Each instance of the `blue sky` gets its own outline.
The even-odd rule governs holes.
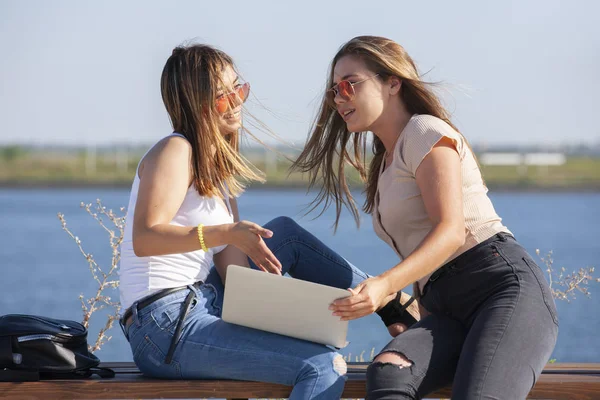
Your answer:
[[[303,145],[323,90],[328,64],[340,45],[356,35],[369,34],[390,37],[404,46],[430,80],[444,81],[443,99],[453,115],[453,120],[469,140],[478,144],[551,144],[600,143],[600,128],[596,120],[600,89],[600,2],[541,0],[489,2],[480,1],[291,1],[56,1],[0,0],[0,144],[63,144],[86,145],[116,143],[150,143],[171,132],[160,96],[159,79],[162,68],[173,47],[190,39],[218,46],[234,57],[244,78],[252,83],[252,92],[269,110],[250,104],[250,109],[283,138],[297,145]]]

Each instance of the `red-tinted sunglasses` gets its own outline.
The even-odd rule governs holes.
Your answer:
[[[218,113],[222,114],[238,105],[243,103],[247,100],[250,90],[250,84],[248,82],[241,84],[237,84],[232,92],[226,93],[221,95],[216,98],[216,109]]]
[[[355,94],[354,86],[376,77],[380,74],[376,74],[361,81],[355,82],[351,82],[348,80],[342,80],[327,91],[327,95],[329,100],[331,104],[335,106],[335,98],[339,95],[342,100],[346,101],[350,101],[355,98]]]

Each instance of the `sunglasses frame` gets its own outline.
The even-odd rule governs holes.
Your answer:
[[[352,101],[355,97],[356,93],[354,87],[356,85],[364,82],[379,76],[379,72],[377,74],[357,82],[352,82],[347,79],[342,80],[329,89],[327,90],[327,94],[332,93],[331,102],[335,105],[335,98],[339,95],[345,101]],[[349,96],[345,97],[347,96],[342,95],[339,89],[339,85],[344,82],[348,82],[350,88],[349,92]]]
[[[250,82],[244,82],[239,88],[230,92],[219,95],[215,100],[215,107],[218,113],[222,114],[233,108],[232,105],[240,101],[241,99],[241,105],[245,102],[249,96],[250,90]]]

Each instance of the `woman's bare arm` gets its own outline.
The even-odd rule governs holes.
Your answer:
[[[416,171],[416,182],[420,189],[427,214],[433,225],[432,229],[415,250],[397,266],[385,272],[381,276],[389,281],[391,294],[433,272],[446,261],[465,243],[465,227],[462,192],[462,179],[460,158],[451,139],[444,137],[436,144],[432,150],[424,159]]]
[[[232,264],[249,267],[248,258],[240,249],[230,245],[225,248],[225,249],[214,256],[214,264],[224,284],[225,284],[227,266]],[[239,211],[236,198],[231,198],[230,202],[235,222],[239,221]]]
[[[200,249],[196,227],[183,227],[171,225],[171,221],[182,204],[191,181],[190,163],[191,157],[191,147],[188,141],[175,135],[162,140],[146,155],[140,167],[139,173],[140,181],[138,195],[135,208],[133,227],[133,248],[136,256],[148,256],[190,252]],[[227,226],[214,226],[206,228],[203,233],[206,245],[210,247],[224,244],[224,236]]]
[[[183,201],[192,179],[192,175],[190,170],[192,149],[188,141],[175,135],[161,140],[144,158],[139,171],[140,182],[134,214],[133,229],[133,248],[136,255],[141,257],[146,256],[182,253],[199,250],[201,246],[198,239],[198,231],[196,226],[183,227],[170,224]],[[205,245],[209,248],[224,245],[234,245],[269,272],[280,274],[281,264],[266,246],[261,237],[270,237],[272,233],[256,224],[248,221],[240,221],[230,224],[204,226],[203,231]]]
[[[360,283],[356,288],[350,289],[352,296],[334,301],[331,309],[344,320],[356,319],[374,312],[389,301],[393,294],[436,270],[465,243],[465,227],[462,197],[462,183],[461,166],[459,156],[451,140],[443,137],[421,163],[416,172],[416,181],[420,189],[428,216],[434,226],[416,249],[400,263],[380,275],[368,279]]]

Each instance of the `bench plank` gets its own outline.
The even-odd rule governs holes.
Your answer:
[[[113,379],[64,380],[33,382],[0,383],[0,398],[22,399],[125,399],[129,398],[144,399],[167,398],[234,398],[238,399],[257,398],[287,398],[292,390],[289,386],[256,382],[217,380],[163,380],[144,377],[133,363],[104,363],[100,365],[114,369],[117,376]],[[587,400],[600,398],[600,364],[549,364],[531,392],[529,399],[554,399]],[[365,373],[368,363],[349,363],[348,377],[343,396],[345,398],[365,398]],[[433,398],[451,398],[450,387],[428,395]]]

